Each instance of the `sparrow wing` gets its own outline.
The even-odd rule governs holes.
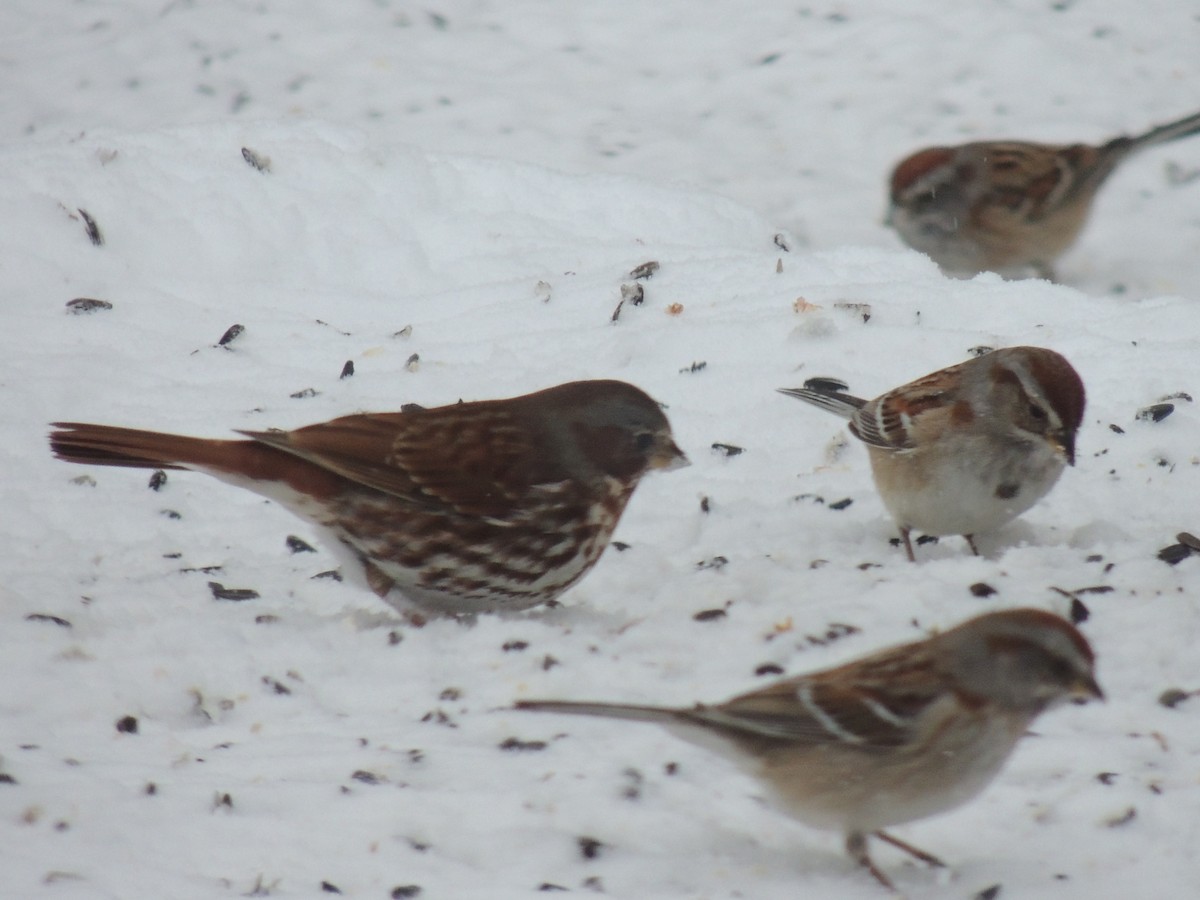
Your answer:
[[[353,415],[291,431],[241,432],[249,437],[302,458],[361,485],[427,507],[452,510],[465,514],[503,518],[520,500],[538,487],[551,487],[570,479],[566,471],[540,443],[536,434],[495,400],[395,413]]]
[[[742,695],[716,707],[698,707],[687,717],[744,734],[817,745],[837,743],[855,745],[867,750],[905,745],[920,728],[926,712],[948,695],[942,680],[936,672],[922,642],[888,650],[838,668],[780,682],[766,688]]]
[[[967,361],[932,373],[888,392],[864,404],[851,418],[850,431],[866,444],[888,451],[911,450],[917,446],[916,434],[939,430],[944,427],[948,417],[971,414],[968,406],[958,403],[963,377],[963,367],[973,361]]]

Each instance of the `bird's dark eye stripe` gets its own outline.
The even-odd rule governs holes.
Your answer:
[[[1046,419],[1046,413],[1044,409],[1035,404],[1031,404],[1028,411],[1031,417],[1038,420]]]
[[[1055,678],[1065,682],[1071,679],[1074,675],[1074,667],[1066,660],[1060,657],[1051,659],[1049,666],[1051,673]]]

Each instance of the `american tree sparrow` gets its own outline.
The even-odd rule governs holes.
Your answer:
[[[1200,133],[1200,112],[1133,137],[1120,136],[1098,146],[1083,144],[1059,145],[1012,141],[981,141],[950,147],[930,147],[917,152],[898,163],[891,176],[888,222],[909,246],[928,255],[949,274],[970,276],[986,270],[1014,276],[1031,269],[1039,276],[1054,280],[1053,263],[1075,242],[1086,221],[1095,194],[1120,163],[1144,148]]]
[[[248,440],[215,440],[85,423],[55,423],[50,449],[61,459],[90,465],[196,469],[274,500],[300,517],[323,527],[381,598],[393,589],[430,611],[450,614],[523,609],[554,599],[585,575],[603,553],[634,489],[649,469],[672,469],[688,464],[659,405],[640,389],[620,381],[573,381],[524,396],[427,408],[411,407],[397,413],[352,415],[290,431],[241,432]]]
[[[963,534],[975,553],[974,534],[996,530],[1032,507],[1054,486],[1066,464],[1074,465],[1076,433],[1082,421],[1085,393],[1081,379],[1069,362],[1053,350],[1033,347],[1004,348],[933,373],[867,401],[844,392],[846,384],[829,378],[811,379],[801,388],[779,390],[850,420],[849,431],[866,444],[877,489],[900,530],[909,560],[915,561],[910,535],[913,529],[930,535]]]
[[[1065,700],[1103,699],[1094,674],[1094,655],[1086,639],[1065,619],[1036,609],[1018,609],[981,615],[940,634],[879,652],[838,667],[784,680],[719,704],[679,708],[534,699],[517,703],[517,709],[589,715],[657,722],[682,738],[728,756],[767,787],[771,801],[806,825],[843,832],[848,854],[889,889],[893,884],[869,857],[867,841],[873,835],[934,866],[943,864],[935,857],[885,833],[882,829],[948,811],[972,799],[993,780],[1030,724],[1045,710]]]

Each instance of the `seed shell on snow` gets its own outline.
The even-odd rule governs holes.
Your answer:
[[[547,742],[538,740],[526,741],[513,737],[509,737],[501,742],[498,746],[500,750],[511,752],[518,752],[541,751],[547,748]]]
[[[1069,613],[1069,617],[1072,624],[1078,625],[1088,620],[1091,614],[1090,609],[1077,597],[1072,597]]]
[[[581,855],[586,859],[592,860],[597,858],[605,847],[603,842],[595,838],[586,836],[581,836],[577,840]]]
[[[295,535],[287,535],[285,543],[289,551],[294,554],[299,553],[309,553],[316,552],[314,547],[302,539]]]
[[[652,278],[661,266],[657,261],[652,260],[643,263],[633,268],[628,275],[635,279],[645,279]]]
[[[25,616],[25,621],[38,622],[45,622],[52,623],[61,627],[71,628],[72,624],[67,620],[56,615],[41,613],[30,613]]]
[[[1170,688],[1163,691],[1158,698],[1158,703],[1163,706],[1172,709],[1176,708],[1179,705],[1192,697],[1200,695],[1200,690],[1193,690],[1189,691],[1178,688]]]
[[[240,324],[234,324],[229,327],[218,341],[217,346],[226,347],[240,336],[245,330],[244,326]]]
[[[292,690],[277,679],[270,676],[262,676],[261,682],[275,694],[280,695],[292,695]]]
[[[1108,828],[1116,828],[1124,826],[1133,821],[1137,816],[1137,812],[1136,808],[1131,806],[1121,813],[1106,820],[1104,823]]]
[[[69,313],[78,315],[110,310],[113,308],[113,304],[108,301],[94,298],[81,298],[83,297],[70,300],[65,304]]]
[[[345,331],[319,318],[314,320],[317,324],[330,329],[345,337],[350,337],[352,332]]]
[[[87,237],[94,246],[102,246],[104,243],[104,239],[99,227],[92,215],[82,208],[76,209],[84,224]]]
[[[1135,416],[1137,420],[1145,421],[1160,422],[1172,414],[1176,406],[1172,403],[1156,403],[1138,410]]]
[[[1157,558],[1171,565],[1176,565],[1186,559],[1197,551],[1186,543],[1182,542],[1178,542],[1160,549],[1157,554]]]
[[[219,582],[209,581],[208,586],[214,599],[235,602],[241,602],[259,598],[259,593],[253,589],[243,588],[228,588]]]
[[[241,154],[246,163],[255,169],[260,172],[269,172],[271,165],[271,161],[269,157],[257,153],[253,150],[247,147],[241,147]]]
[[[213,574],[223,571],[223,566],[218,564],[206,566],[197,566],[181,567],[178,571],[182,574],[191,574],[195,573],[206,574]]]

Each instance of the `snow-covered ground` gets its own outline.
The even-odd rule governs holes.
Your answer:
[[[881,848],[877,858],[909,895],[967,899],[998,883],[1003,897],[1185,896],[1200,877],[1200,696],[1164,707],[1166,689],[1198,690],[1200,556],[1171,567],[1155,557],[1182,530],[1200,530],[1200,408],[1185,398],[1159,423],[1135,415],[1170,394],[1200,392],[1200,179],[1200,140],[1185,141],[1135,160],[1109,185],[1079,246],[1059,268],[1068,285],[947,280],[882,227],[883,182],[894,159],[924,143],[994,136],[1089,140],[1175,118],[1198,106],[1200,20],[1186,3],[926,3],[923,17],[898,15],[896,4],[545,3],[83,2],[60,8],[14,0],[0,7],[0,304],[0,435],[0,611],[0,895],[18,897],[399,896],[500,899],[538,894],[543,884],[625,898],[878,898],[881,889],[842,856],[839,838],[796,825],[757,801],[757,787],[728,764],[649,726],[515,714],[512,700],[540,696],[678,703],[720,699],[778,676],[827,666],[1003,604],[1064,611],[1080,599],[1110,702],[1047,715],[993,788],[961,811],[896,830],[951,862],[951,874],[928,873]],[[237,428],[292,427],[359,410],[507,396],[578,377],[622,377],[664,401],[691,468],[645,479],[601,564],[554,609],[411,629],[369,592],[316,575],[336,564],[308,526],[255,496],[185,472],[151,492],[145,473],[64,465],[48,455],[46,423],[67,418],[222,436]],[[1075,363],[1090,390],[1078,464],[1044,502],[970,556],[956,538],[921,548],[921,564],[904,561],[858,445],[830,460],[842,423],[774,392],[822,373],[868,396],[965,357],[969,348],[1022,343],[1055,347]],[[658,260],[643,306],[614,310],[631,267]],[[244,603],[214,600],[209,581],[260,593]],[[112,309],[72,316],[67,301],[105,299]],[[289,553],[288,534],[314,543],[317,553]],[[94,219],[104,244],[89,243],[80,208]]]

